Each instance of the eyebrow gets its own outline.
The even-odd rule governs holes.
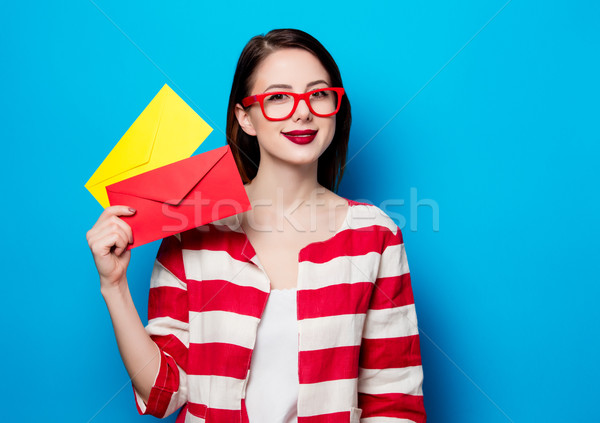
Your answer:
[[[284,84],[273,84],[269,86],[262,92],[266,92],[272,89],[290,89],[294,88],[290,85]],[[316,85],[321,84],[325,84],[329,86],[328,82],[324,80],[318,80],[310,82],[306,85],[306,89]]]

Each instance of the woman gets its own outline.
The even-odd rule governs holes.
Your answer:
[[[302,31],[285,29],[252,38],[242,52],[235,72],[228,110],[227,135],[253,210],[162,240],[151,280],[148,327],[144,328],[129,294],[126,275],[130,254],[125,248],[132,239],[131,229],[118,217],[136,213],[125,206],[107,207],[87,236],[100,275],[101,291],[109,309],[121,355],[132,380],[139,413],[165,417],[183,406],[177,422],[351,422],[426,421],[421,388],[422,374],[417,323],[401,231],[378,207],[347,200],[335,194],[345,161],[350,125],[350,107],[335,60],[317,40]]]

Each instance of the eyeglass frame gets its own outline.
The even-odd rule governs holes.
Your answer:
[[[304,100],[312,114],[319,117],[327,117],[332,116],[338,113],[341,105],[342,96],[346,93],[343,87],[327,87],[313,90],[303,93],[298,93],[279,91],[260,94],[249,96],[242,99],[242,105],[246,108],[257,102],[259,103],[263,115],[267,120],[274,121],[280,121],[288,119],[293,115],[296,110],[300,100]],[[294,104],[291,111],[287,116],[280,118],[272,118],[267,116],[264,107],[264,97],[280,94],[292,96],[294,100]],[[322,91],[334,91],[337,95],[337,106],[334,112],[326,114],[322,114],[315,112],[310,103],[310,95]]]

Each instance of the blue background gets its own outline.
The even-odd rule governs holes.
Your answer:
[[[106,155],[164,83],[169,83],[214,129],[202,150],[224,145],[225,112],[234,67],[242,47],[251,36],[276,27],[298,27],[314,35],[332,52],[340,67],[354,113],[349,162],[339,194],[383,206],[403,228],[421,327],[425,400],[430,422],[473,423],[599,421],[594,405],[600,392],[598,279],[598,190],[600,63],[598,54],[600,5],[596,2],[514,0],[503,9],[504,1],[349,3],[239,2],[125,2],[98,0],[97,7],[90,1],[6,4],[0,16],[1,81],[0,130],[4,158],[0,173],[5,201],[2,211],[2,359],[5,381],[0,388],[3,421],[119,422],[154,421],[152,417],[137,417],[127,373],[122,365],[85,237],[102,209],[83,186]],[[149,274],[158,243],[135,249],[128,277],[139,312],[145,317]]]

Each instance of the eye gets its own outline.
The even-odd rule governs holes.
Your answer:
[[[284,102],[288,100],[289,96],[283,93],[273,93],[275,94],[270,95],[265,98],[265,101],[270,102],[276,103],[279,102]]]
[[[314,92],[311,94],[311,98],[319,99],[328,97],[330,94],[331,93],[327,90],[322,90],[324,91],[318,91]]]

